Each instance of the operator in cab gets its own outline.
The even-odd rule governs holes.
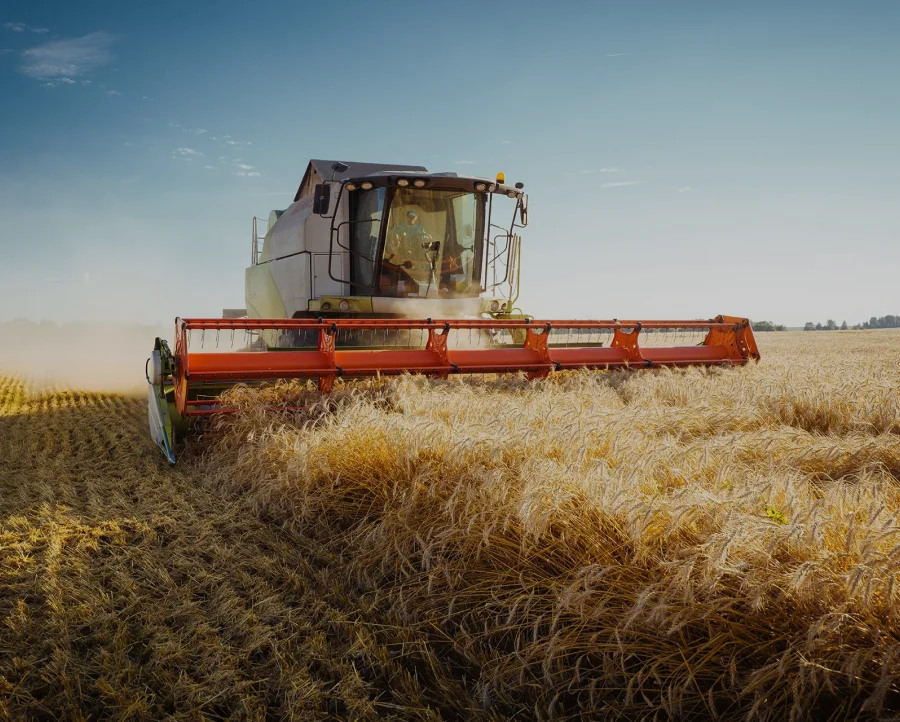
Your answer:
[[[384,258],[387,283],[381,287],[390,293],[399,295],[418,294],[420,284],[426,284],[431,273],[426,250],[423,245],[432,241],[431,237],[419,220],[417,211],[410,207],[405,214],[405,220],[398,223],[388,230],[385,245]]]
[[[430,239],[424,227],[418,221],[418,213],[410,208],[406,213],[406,221],[399,223],[390,230],[391,249],[397,257],[405,260],[419,257],[421,253],[421,241]]]

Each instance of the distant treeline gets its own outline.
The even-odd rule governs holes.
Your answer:
[[[900,316],[890,314],[882,317],[871,317],[869,321],[864,322],[848,327],[846,320],[839,327],[834,320],[828,319],[824,325],[820,323],[807,322],[804,327],[804,331],[833,330],[848,330],[848,328],[855,330],[900,328]]]
[[[867,321],[850,326],[844,321],[839,325],[833,319],[829,319],[824,323],[807,322],[804,327],[804,331],[835,330],[855,330],[900,328],[900,316],[890,314],[882,317],[872,317]],[[769,321],[751,321],[752,329],[759,332],[784,331],[788,330],[785,325],[774,324]]]
[[[845,320],[840,326],[832,319],[828,319],[825,324],[819,323],[807,322],[804,327],[804,331],[830,330],[828,331],[839,330],[847,330],[850,328]],[[858,328],[858,326],[854,326],[853,328]]]
[[[860,329],[896,328],[900,328],[900,316],[891,314],[881,317],[871,317],[869,321],[868,321],[853,327]]]
[[[751,326],[754,331],[763,331],[767,332],[772,331],[786,331],[787,327],[783,325],[776,325],[769,321],[751,321]]]

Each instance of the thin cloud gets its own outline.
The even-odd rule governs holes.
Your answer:
[[[178,158],[186,160],[190,160],[195,157],[199,157],[203,156],[203,153],[195,149],[187,147],[178,147],[173,152],[173,158]]]
[[[77,81],[67,77],[63,77],[52,80],[45,81],[41,83],[43,87],[57,87],[61,85],[75,85]]]
[[[41,80],[53,80],[64,77],[70,78],[84,75],[109,63],[113,58],[109,48],[116,41],[115,37],[103,32],[94,32],[79,38],[51,42],[22,52],[23,63],[20,68],[21,72],[29,77]]]
[[[167,126],[180,129],[182,132],[191,133],[197,135],[202,135],[208,132],[205,128],[195,128],[185,127],[176,122],[169,122]]]
[[[242,158],[223,155],[219,156],[220,168],[232,171],[232,175],[240,177],[259,177],[262,175],[254,166],[244,162]],[[205,166],[212,169],[214,166]]]
[[[600,188],[607,188],[628,186],[637,185],[645,183],[645,181],[622,181],[620,182],[610,182],[601,184]]]
[[[213,135],[216,131],[211,131],[205,128],[187,126],[175,121],[167,121],[167,127],[195,136],[198,143],[208,140],[221,143],[220,150],[235,152],[248,151],[253,142],[244,140],[238,140],[227,134]],[[259,175],[254,166],[244,162],[241,157],[234,157],[227,155],[219,155],[220,166],[205,166],[210,169],[224,166],[223,170],[235,170],[234,175],[251,176],[255,177]],[[181,148],[174,152],[173,157],[178,158],[189,159],[191,154],[182,152]]]
[[[2,25],[6,29],[19,33],[29,32],[37,34],[44,34],[49,32],[49,28],[39,27],[32,27],[20,22],[7,22]]]
[[[635,53],[629,52],[625,52],[627,53],[618,53],[608,54],[604,57],[617,57],[633,55]]]
[[[467,160],[458,160],[453,162],[455,163],[453,164],[462,165],[475,165],[477,161]]]
[[[695,190],[693,187],[689,186],[682,186],[676,188],[677,193],[678,192],[694,192]]]
[[[122,96],[121,92],[117,90],[108,90],[107,89],[106,94],[110,96]]]

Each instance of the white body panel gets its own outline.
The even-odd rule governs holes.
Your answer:
[[[329,274],[329,256],[331,217],[322,217],[312,212],[313,198],[311,194],[298,200],[282,213],[266,234],[259,264],[248,269],[245,293],[249,316],[254,317],[259,313],[272,314],[283,304],[285,318],[309,310],[309,301],[324,295],[345,295],[349,293],[349,285],[334,281]],[[349,278],[349,253],[336,254],[331,260],[331,275],[340,278]],[[345,193],[336,211],[335,225],[348,220],[348,201]],[[267,297],[276,294],[281,297],[281,305],[276,299]],[[341,228],[346,233],[347,225]]]
[[[294,254],[307,252],[318,253],[328,253],[331,217],[322,217],[312,213],[313,200],[312,196],[306,196],[295,202],[280,216],[266,239],[268,254],[264,254],[264,259],[277,260]],[[345,194],[337,211],[336,225],[347,220],[347,199]]]
[[[334,254],[330,259],[328,253],[312,253],[314,280],[313,278],[312,298],[319,298],[323,296],[340,296],[349,294],[349,284],[341,283],[333,279],[331,275],[341,278],[341,269],[346,267],[348,254]],[[332,265],[331,274],[329,274],[329,261]]]
[[[297,311],[308,311],[310,280],[309,254],[301,253],[283,259],[274,261],[269,264],[272,277],[284,303],[286,317],[292,317]]]

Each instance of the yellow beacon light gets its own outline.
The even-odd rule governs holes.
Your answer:
[[[501,184],[505,183],[505,176],[503,172],[498,172],[496,176],[496,183]]]

